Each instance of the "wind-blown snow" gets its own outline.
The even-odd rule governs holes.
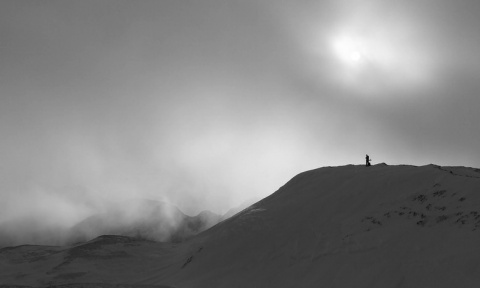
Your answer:
[[[480,279],[480,170],[465,167],[413,166],[390,166],[380,164],[369,167],[360,166],[326,167],[299,174],[274,193],[232,217],[182,243],[161,243],[120,236],[103,236],[86,243],[63,247],[39,246],[23,246],[0,249],[0,283],[37,286],[83,283],[95,283],[133,285],[162,285],[178,287],[431,287],[477,287]]]

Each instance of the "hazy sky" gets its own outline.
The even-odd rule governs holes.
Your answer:
[[[429,163],[480,167],[480,53],[480,0],[415,0],[391,1],[375,0],[327,1],[297,0],[191,0],[123,1],[87,0],[75,1],[1,0],[0,7],[0,221],[37,217],[68,225],[95,211],[103,201],[142,197],[169,201],[191,215],[205,209],[222,212],[252,197],[263,197],[272,193],[297,173],[322,166],[362,164],[367,152],[375,163],[424,165]]]

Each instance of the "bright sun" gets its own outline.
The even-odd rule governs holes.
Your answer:
[[[349,37],[343,36],[345,37],[340,37],[336,39],[333,43],[333,47],[336,54],[340,59],[347,64],[357,64],[365,60],[365,48],[363,44],[359,39],[354,39],[353,37]]]
[[[383,93],[387,89],[415,89],[427,83],[433,75],[433,51],[428,49],[428,39],[424,38],[423,32],[410,22],[408,16],[389,19],[377,16],[383,13],[378,13],[377,8],[381,10],[383,6],[374,6],[382,0],[373,0],[370,6],[366,7],[353,5],[351,11],[347,11],[343,20],[340,16],[337,23],[328,30],[321,30],[324,34],[315,27],[312,39],[319,39],[318,45],[312,45],[315,55],[320,55],[325,62],[323,67],[327,67],[330,78],[346,88],[352,89],[356,92],[370,95]],[[340,2],[363,2],[357,1],[340,0]]]

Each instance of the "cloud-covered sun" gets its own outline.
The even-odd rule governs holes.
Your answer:
[[[428,56],[418,40],[414,38],[412,33],[400,25],[385,27],[376,25],[368,23],[343,25],[338,29],[334,29],[327,39],[332,62],[331,71],[342,86],[352,89],[357,93],[374,94],[384,92],[389,89],[405,89],[418,87],[418,84],[426,83],[431,70],[428,64]]]
[[[365,59],[365,51],[363,43],[358,39],[354,39],[353,37],[341,36],[333,40],[333,48],[335,53],[338,58],[346,64],[350,65],[359,63]]]

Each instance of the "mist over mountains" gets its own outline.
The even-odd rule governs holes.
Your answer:
[[[37,245],[67,245],[75,243],[88,241],[102,235],[120,235],[148,240],[164,242],[177,242],[185,240],[232,216],[253,203],[253,200],[245,202],[221,215],[205,210],[194,216],[187,215],[175,206],[166,202],[144,199],[132,199],[109,205],[103,212],[94,213],[72,226],[63,227],[52,223],[45,223],[41,217],[14,219],[0,223],[0,247],[30,244]],[[57,213],[60,218],[62,213]]]
[[[208,211],[204,211],[193,217],[184,214],[179,209],[172,205],[162,202],[150,200],[139,200],[127,205],[115,207],[105,213],[92,215],[74,226],[69,233],[68,243],[87,241],[99,236],[107,234],[114,235],[121,235],[165,242],[170,241],[181,241],[206,229],[209,228],[220,221],[221,216]]]
[[[320,168],[298,174],[274,193],[231,217],[187,239],[170,242],[158,242],[130,236],[110,235],[101,236],[89,241],[65,246],[38,246],[26,245],[0,249],[0,284],[9,285],[86,287],[119,285],[123,287],[376,287],[476,287],[480,281],[480,189],[480,169],[461,167],[390,165],[380,164],[369,167],[352,165]],[[162,204],[148,202],[140,205],[147,215],[154,216]],[[102,224],[101,217],[95,216],[78,225],[78,231],[86,231],[81,227],[96,227],[89,222]],[[185,226],[186,231],[197,226],[190,224]],[[124,230],[128,234],[134,230]]]

